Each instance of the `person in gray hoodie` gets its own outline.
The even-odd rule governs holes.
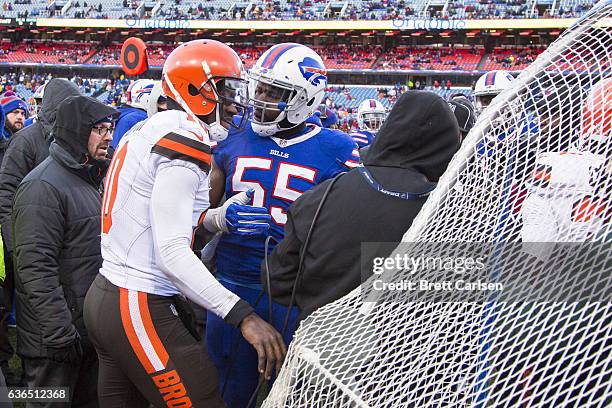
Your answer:
[[[13,274],[11,220],[13,198],[18,186],[26,175],[49,156],[49,147],[53,139],[52,131],[55,123],[56,111],[61,102],[72,96],[80,95],[80,91],[76,84],[65,79],[55,78],[47,82],[37,122],[15,133],[8,144],[0,169],[0,224],[4,245],[6,272],[6,277],[2,292],[2,300],[0,304],[0,366],[4,371],[8,385],[19,385],[19,381],[8,368],[8,361],[14,353],[13,348],[8,340],[8,318],[11,312],[14,284]]]

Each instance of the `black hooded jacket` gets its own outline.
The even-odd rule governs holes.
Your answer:
[[[11,213],[14,194],[24,177],[35,167],[48,157],[50,144],[53,139],[52,132],[55,121],[57,107],[63,100],[71,96],[80,95],[78,87],[72,82],[65,79],[53,78],[46,84],[41,108],[35,123],[19,131],[11,138],[0,169],[0,223],[2,227],[2,234],[6,248],[12,248],[11,221]]]
[[[28,357],[43,357],[52,355],[54,349],[72,346],[78,334],[87,342],[87,337],[82,316],[84,298],[102,263],[100,251],[100,219],[101,197],[99,186],[105,172],[105,163],[94,162],[86,155],[91,126],[103,118],[117,114],[116,110],[88,97],[82,96],[72,96],[60,104],[53,133],[55,138],[50,147],[50,156],[28,174],[16,191],[12,216],[16,299],[19,324],[17,330],[18,354]]]
[[[296,291],[296,304],[300,310],[300,317],[304,318],[318,308],[347,294],[361,283],[361,242],[398,242],[411,225],[426,199],[406,200],[381,193],[372,187],[355,168],[340,177],[331,189],[318,217],[305,255],[303,273]],[[447,103],[436,94],[420,91],[410,91],[399,98],[371,146],[364,160],[365,167],[379,184],[388,191],[417,193],[430,190],[445,170],[460,144],[459,130],[455,118]],[[299,255],[311,225],[314,215],[331,179],[304,193],[289,209],[284,240],[276,247],[269,258],[272,297],[274,301],[288,305],[299,265]],[[262,284],[266,287],[265,262],[262,266]]]

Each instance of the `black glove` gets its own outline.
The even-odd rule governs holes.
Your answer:
[[[63,347],[47,347],[46,349],[48,358],[57,363],[68,364],[75,366],[79,365],[81,361],[83,355],[83,351],[80,339],[77,335],[77,337],[72,343]]]

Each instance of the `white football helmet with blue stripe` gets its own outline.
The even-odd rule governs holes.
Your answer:
[[[151,90],[147,103],[146,109],[147,111],[148,117],[152,117],[155,114],[159,112],[159,103],[167,101],[163,91],[162,82],[160,81],[154,81],[154,85]]]
[[[474,90],[475,102],[475,106],[477,114],[480,114],[485,108],[489,106],[492,100],[503,91],[511,87],[514,77],[506,71],[500,70],[496,71],[492,71],[484,74],[477,81]]]
[[[364,130],[375,133],[379,130],[387,116],[386,109],[382,103],[374,99],[367,99],[359,104],[357,112],[357,121],[360,130]]]
[[[272,136],[277,133],[297,127],[314,114],[322,101],[327,83],[327,73],[321,57],[314,51],[306,46],[294,43],[283,43],[274,46],[264,53],[251,70],[249,77],[249,87],[250,103],[252,107],[252,129],[261,136]]]
[[[139,79],[134,82],[128,87],[127,94],[127,99],[126,103],[130,106],[136,108],[147,110],[148,103],[151,92],[155,84],[155,81],[148,79]]]
[[[40,109],[42,105],[42,100],[44,95],[44,91],[46,86],[46,83],[37,87],[31,98],[29,105],[31,113],[31,115],[38,115]]]

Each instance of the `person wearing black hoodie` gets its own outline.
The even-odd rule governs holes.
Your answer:
[[[49,81],[45,87],[41,108],[36,122],[16,133],[11,139],[0,169],[0,222],[5,245],[10,248],[12,240],[10,233],[11,227],[10,222],[13,197],[17,188],[25,176],[35,167],[49,156],[49,147],[53,139],[52,131],[56,118],[56,112],[61,102],[70,97],[80,95],[80,91],[76,84],[66,79],[54,78]]]
[[[80,95],[77,85],[65,79],[53,78],[46,84],[40,111],[36,122],[15,133],[9,141],[2,141],[8,145],[0,169],[0,222],[5,254],[6,276],[2,294],[3,300],[0,305],[0,366],[5,372],[9,385],[17,386],[20,382],[9,369],[8,362],[14,352],[8,338],[8,318],[12,309],[12,300],[14,287],[12,253],[11,214],[14,195],[17,188],[25,176],[35,167],[48,157],[50,144],[53,139],[52,132],[55,121],[57,107],[62,101],[71,96]],[[0,118],[0,124],[4,117]]]
[[[427,193],[432,190],[460,145],[460,135],[457,121],[447,103],[436,94],[422,91],[410,91],[399,98],[379,132],[363,161],[364,167],[355,169],[338,177],[329,191],[316,220],[304,258],[303,269],[296,288],[295,303],[300,311],[301,320],[318,308],[347,294],[361,283],[361,244],[367,242],[398,242],[411,225],[426,200]],[[333,180],[328,180],[305,193],[289,208],[284,238],[269,256],[270,293],[275,302],[289,305],[300,262],[300,255],[320,203]],[[267,288],[266,264],[264,260],[261,275],[263,287]]]
[[[50,144],[50,156],[24,178],[15,195],[12,217],[17,317],[17,352],[24,364],[25,378],[28,387],[69,386],[72,406],[97,406],[97,354],[90,342],[83,321],[83,304],[86,293],[97,274],[102,262],[100,247],[101,182],[108,167],[107,153],[112,138],[113,122],[118,112],[93,98],[82,96],[70,96],[59,105],[53,130],[54,141]]]

